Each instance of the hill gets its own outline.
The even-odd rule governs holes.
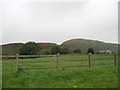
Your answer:
[[[67,48],[71,51],[78,49],[80,49],[82,53],[87,53],[88,48],[90,48],[90,47],[94,49],[95,51],[95,53],[99,51],[100,50],[108,50],[108,49],[113,51],[114,52],[118,52],[118,44],[107,43],[99,41],[94,40],[82,39],[72,39],[64,42],[59,46]],[[8,44],[2,45],[2,54],[7,55],[12,55],[18,53],[19,49],[24,43],[12,43]],[[54,43],[38,43],[43,50],[50,50],[51,47],[58,44]]]
[[[22,43],[12,43],[8,44],[2,45],[2,54],[7,55],[12,55],[18,53],[19,48],[24,44]]]
[[[19,48],[24,44],[22,43],[12,43],[8,44],[2,45],[2,54],[5,55],[14,55],[19,52]],[[53,46],[57,44],[53,43],[38,43],[42,49],[49,49]]]
[[[114,52],[118,52],[118,44],[107,43],[99,41],[94,40],[80,39],[73,39],[66,41],[61,44],[61,46],[67,48],[72,51],[76,49],[80,49],[82,53],[87,53],[88,48],[92,48],[96,51],[94,52],[98,52],[100,50],[108,50],[108,49],[113,51]]]
[[[53,46],[58,44],[52,43],[38,43],[42,49],[49,49]]]

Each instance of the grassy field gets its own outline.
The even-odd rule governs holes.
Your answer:
[[[118,66],[115,67],[114,64],[108,64],[114,62],[114,58],[113,55],[106,54],[102,55],[92,55],[91,57],[92,61],[92,65],[96,65],[89,68],[88,65],[88,55],[63,55],[59,57],[60,62],[59,63],[60,69],[57,70],[56,67],[56,62],[52,62],[53,61],[56,60],[56,57],[52,57],[34,58],[19,59],[19,62],[22,64],[19,64],[19,68],[21,69],[19,73],[16,73],[16,65],[14,64],[3,64],[2,67],[3,72],[2,73],[2,77],[3,81],[2,84],[3,88],[117,88],[118,86]],[[39,67],[45,68],[49,68],[48,70],[25,70],[25,68],[41,68]],[[7,62],[9,63],[13,63],[17,61],[14,59],[9,59],[7,60],[3,60],[3,63]],[[69,66],[83,66],[81,65],[86,65],[85,67],[69,68],[66,67]],[[68,60],[82,60],[78,62],[62,62]],[[44,61],[47,60],[51,61],[51,62],[38,62],[40,61]],[[104,60],[97,60],[99,59],[106,59]],[[26,62],[33,62],[31,63],[24,63]],[[49,69],[52,67],[54,67],[54,69]],[[102,66],[101,64],[107,64]]]

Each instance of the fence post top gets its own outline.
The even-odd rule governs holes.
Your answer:
[[[91,53],[88,54],[91,55]]]
[[[59,54],[61,53],[57,53],[57,56],[61,55]]]
[[[18,53],[15,55],[20,55]]]

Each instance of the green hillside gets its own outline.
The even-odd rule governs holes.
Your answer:
[[[49,49],[53,46],[58,44],[52,43],[38,43],[42,49]]]
[[[8,44],[2,45],[2,54],[7,55],[12,55],[18,53],[19,48],[24,44],[21,43],[10,43],[12,44]]]
[[[61,44],[60,46],[63,47],[67,48],[71,51],[78,49],[82,50],[81,51],[81,53],[87,53],[88,48],[93,48],[95,51],[95,53],[99,51],[100,50],[108,50],[108,49],[113,51],[114,52],[118,52],[118,44],[114,44],[108,43],[103,42],[94,40],[80,39],[72,39],[67,41],[66,41]],[[2,45],[2,54],[6,55],[10,55],[10,54],[12,55],[18,53],[19,49],[23,44],[24,43],[10,43],[12,44],[8,44]],[[58,44],[53,43],[38,43],[44,52],[44,50],[50,50],[51,47]]]
[[[87,53],[88,48],[92,48],[96,51],[94,52],[98,52],[100,50],[108,50],[108,49],[113,51],[114,52],[118,52],[118,45],[116,44],[107,43],[99,41],[94,40],[80,39],[73,39],[66,41],[61,44],[61,46],[69,49],[72,51],[76,49],[80,49],[82,52],[83,53]]]
[[[24,44],[22,43],[10,43],[12,44],[8,44],[2,45],[2,54],[5,55],[14,55],[19,52],[19,48]],[[49,49],[53,46],[57,44],[51,43],[38,43],[42,49]]]

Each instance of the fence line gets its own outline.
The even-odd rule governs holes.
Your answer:
[[[19,68],[19,63],[18,54],[16,54],[16,72],[18,72]]]
[[[19,70],[19,64],[24,63],[32,63],[47,62],[56,62],[56,67],[44,68],[24,68],[24,70],[43,70],[54,69],[58,70],[62,68],[73,68],[84,67],[89,66],[87,67],[91,68],[91,66],[96,66],[96,65],[92,65],[92,61],[93,61],[91,57],[92,54],[88,54],[88,60],[87,59],[85,60],[60,60],[59,56],[60,58],[60,54],[59,53],[55,55],[17,55],[19,54],[13,55],[5,55],[1,56],[5,58],[7,57],[8,58],[11,57],[9,58],[13,57],[16,58],[16,62],[15,63],[11,62],[13,63],[3,62],[1,63],[6,64],[16,64],[16,72],[20,71]],[[31,62],[19,62],[19,58],[24,57],[22,58],[27,57],[49,57],[52,56],[56,57],[56,60],[49,61],[51,60],[40,61],[34,62],[35,61]],[[61,66],[61,62],[79,62],[80,61],[88,61],[88,64],[89,65],[85,65],[71,66]],[[110,64],[114,64],[114,66],[117,66],[117,59],[116,54],[114,54],[114,58],[108,58],[104,59],[106,58],[100,59],[94,59],[95,61],[98,60],[109,60],[107,59],[111,60],[115,60],[114,61],[113,63],[108,63]],[[101,65],[108,65],[106,64],[99,64]],[[100,65],[98,64],[97,64],[98,67]]]
[[[89,53],[88,56],[88,65],[90,69],[91,66],[91,53]]]
[[[35,58],[40,57],[47,57],[54,56],[58,56],[56,55],[18,55],[19,58],[24,58],[29,57],[27,58],[33,57],[37,57]],[[16,55],[0,55],[0,58],[16,58]]]

